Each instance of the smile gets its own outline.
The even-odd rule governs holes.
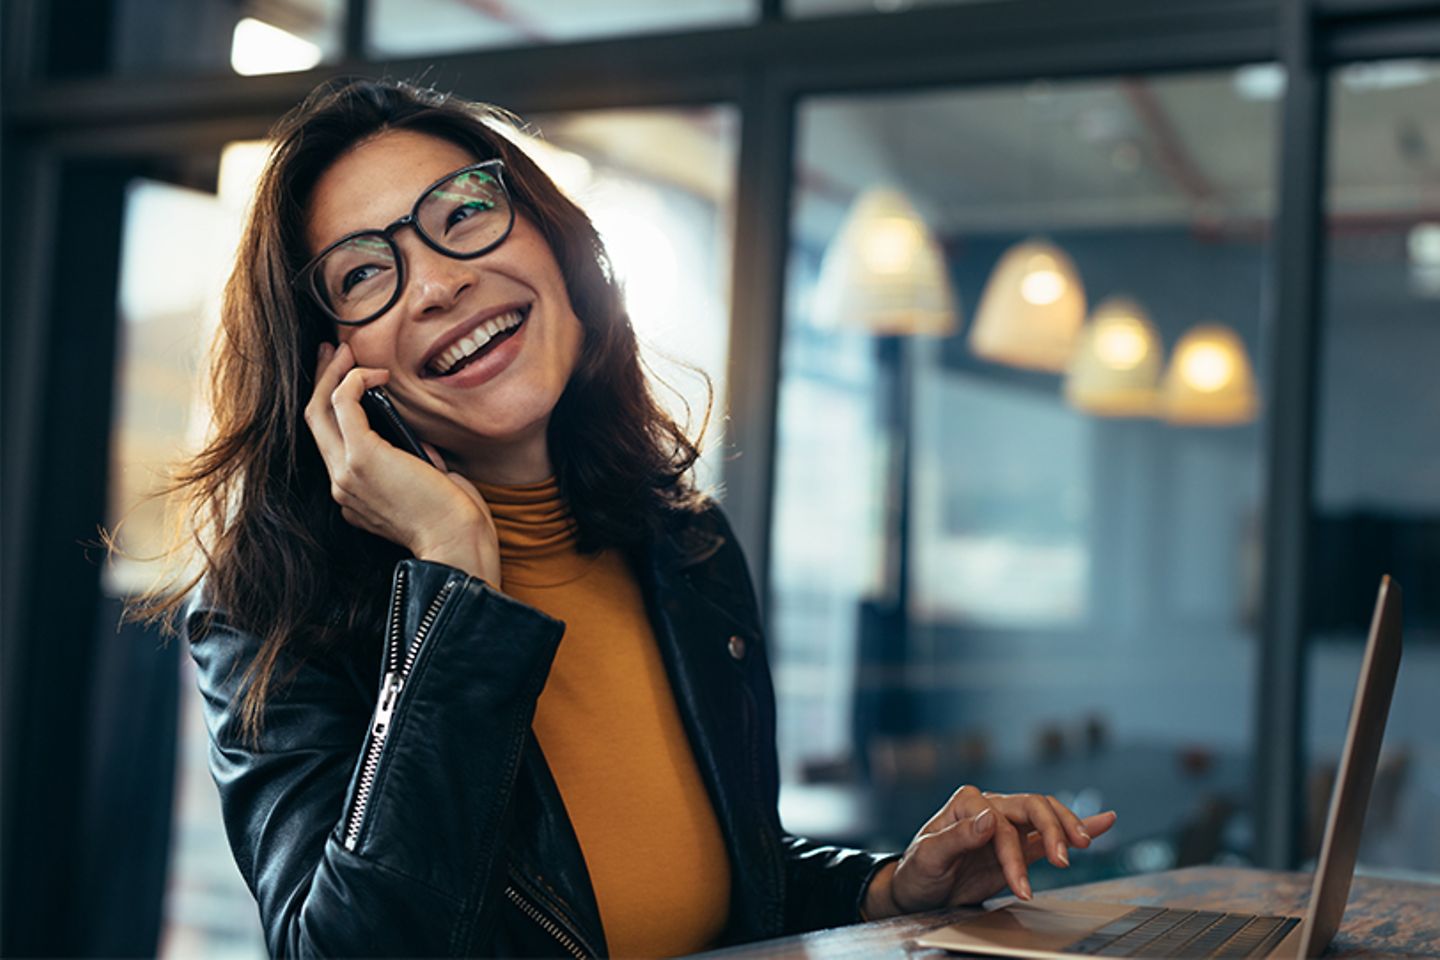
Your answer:
[[[451,375],[485,354],[514,333],[528,318],[531,307],[527,305],[522,307],[514,308],[476,324],[429,360],[424,366],[425,375],[433,377],[442,377]]]

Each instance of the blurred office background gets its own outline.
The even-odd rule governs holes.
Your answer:
[[[1440,4],[1406,0],[684,0],[14,0],[4,7],[4,953],[36,955],[262,956],[258,921],[223,837],[188,656],[153,630],[119,623],[123,599],[152,581],[153,564],[105,562],[96,529],[118,525],[123,546],[141,558],[165,543],[164,505],[146,500],[171,462],[205,436],[204,353],[268,125],[321,79],[343,73],[413,77],[523,114],[529,148],[591,213],[611,247],[651,364],[675,410],[698,427],[707,394],[686,363],[713,375],[716,405],[701,469],[740,531],[768,611],[787,828],[821,838],[897,849],[958,784],[1052,792],[1084,814],[1117,807],[1120,826],[1064,876],[1040,866],[1037,887],[1210,862],[1301,868],[1314,858],[1377,581],[1387,571],[1405,587],[1406,649],[1362,850],[1362,870],[1440,879],[1440,239]]]

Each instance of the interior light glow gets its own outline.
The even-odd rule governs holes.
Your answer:
[[[909,269],[913,260],[917,256],[924,241],[921,227],[914,220],[898,217],[885,217],[873,225],[863,245],[865,262],[870,269],[882,274],[899,274]]]
[[[648,329],[659,329],[684,310],[680,302],[680,258],[669,233],[659,225],[673,222],[655,193],[637,184],[611,181],[592,191],[586,202],[587,210],[604,243],[617,275],[624,286],[626,303],[636,328],[645,336]]]
[[[1123,371],[1133,369],[1145,358],[1150,348],[1147,332],[1138,319],[1130,316],[1117,316],[1112,318],[1097,332],[1095,350],[1099,359],[1112,370]]]
[[[1053,258],[1044,254],[1034,256],[1027,265],[1027,271],[1020,284],[1021,294],[1027,302],[1039,306],[1044,306],[1057,302],[1065,293],[1065,279],[1057,269]]]
[[[1123,296],[1112,296],[1101,303],[1081,331],[1066,372],[1064,395],[1072,407],[1092,414],[1109,417],[1145,417],[1154,415],[1158,406],[1157,389],[1160,374],[1161,350],[1159,338],[1144,309],[1138,302]]]
[[[1284,93],[1286,86],[1286,74],[1283,67],[1277,64],[1267,63],[1243,66],[1235,70],[1232,76],[1232,81],[1236,94],[1243,100],[1259,102],[1277,101]]]
[[[1073,261],[1059,246],[1039,238],[1031,238],[1006,250],[987,281],[968,339],[972,353],[987,360],[1026,369],[1065,372],[1074,354],[1077,337],[1086,317],[1087,307],[1083,282]]]
[[[1440,78],[1440,70],[1423,60],[1396,60],[1352,64],[1339,71],[1340,84],[1347,89],[1358,92],[1380,91],[1425,85]]]
[[[1440,223],[1432,222],[1418,223],[1410,230],[1407,240],[1407,246],[1410,259],[1414,265],[1427,267],[1440,266]]]
[[[221,154],[217,184],[217,194],[222,204],[229,209],[242,212],[247,209],[254,195],[262,171],[271,151],[271,143],[267,141],[234,141],[224,147]]]
[[[1233,377],[1235,365],[1230,355],[1216,343],[1197,343],[1190,347],[1179,360],[1181,375],[1189,386],[1204,393],[1213,393],[1222,389]]]
[[[1165,417],[1172,423],[1208,426],[1224,426],[1250,422],[1255,418],[1258,404],[1251,365],[1244,344],[1233,329],[1218,323],[1194,327],[1184,335],[1176,347],[1163,388]]]
[[[231,64],[236,73],[246,76],[301,71],[315,67],[322,60],[322,52],[319,46],[278,27],[260,20],[247,17],[237,22],[232,37]]]
[[[810,315],[816,326],[862,331],[872,335],[910,335],[943,336],[954,331],[960,311],[939,243],[906,195],[891,187],[870,187],[859,195],[824,255]]]

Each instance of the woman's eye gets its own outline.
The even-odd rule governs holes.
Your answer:
[[[371,280],[382,272],[382,268],[373,264],[354,268],[346,272],[341,279],[341,287],[340,291],[342,295],[350,295],[356,287]]]
[[[447,230],[462,222],[488,210],[493,209],[495,203],[488,201],[472,200],[458,206],[451,212],[446,222]]]

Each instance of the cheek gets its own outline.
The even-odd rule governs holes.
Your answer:
[[[358,327],[337,326],[337,336],[339,344],[349,344],[358,366],[366,366],[389,367],[394,345],[387,346],[388,340],[383,330],[377,328],[377,322]]]

